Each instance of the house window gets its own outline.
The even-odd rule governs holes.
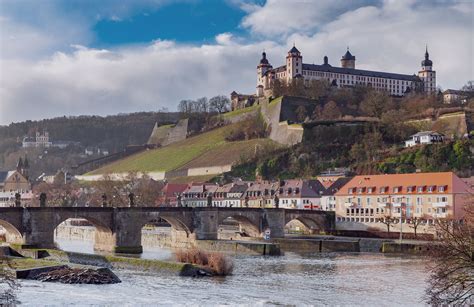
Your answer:
[[[438,186],[438,191],[441,192],[445,192],[446,190],[446,186]]]
[[[423,186],[419,186],[417,189],[418,193],[422,193],[424,191],[424,187]]]
[[[428,188],[428,192],[430,192],[430,193],[435,191],[436,187],[437,186],[429,186]]]

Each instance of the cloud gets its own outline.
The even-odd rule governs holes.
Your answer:
[[[92,49],[81,46],[75,46],[75,50],[69,53],[57,52],[47,60],[32,62],[17,60],[1,61],[2,71],[8,72],[8,78],[1,78],[1,91],[2,101],[0,111],[0,123],[70,114],[108,114],[122,112],[134,112],[144,110],[157,110],[163,106],[175,111],[178,102],[182,99],[221,94],[227,95],[233,90],[247,90],[253,92],[255,87],[255,67],[260,51],[265,47],[274,49],[280,54],[285,51],[268,41],[249,45],[230,44],[226,35],[226,44],[193,46],[181,45],[171,41],[157,41],[149,45],[111,50]]]
[[[303,34],[314,31],[320,26],[342,13],[358,7],[363,3],[367,4],[375,1],[364,1],[354,0],[350,1],[342,0],[299,0],[295,1],[277,0],[268,0],[265,4],[261,5],[243,2],[241,8],[249,14],[242,20],[242,26],[251,30],[254,34],[261,35],[265,37],[273,37],[276,35],[284,35],[284,37],[292,33],[298,32]]]
[[[179,100],[230,93],[233,89],[245,93],[254,93],[256,83],[256,68],[262,49],[266,50],[269,60],[275,67],[283,64],[286,53],[294,42],[303,55],[304,63],[322,63],[323,55],[328,55],[330,64],[339,66],[339,60],[348,45],[356,58],[358,68],[411,74],[418,72],[426,43],[438,77],[438,84],[445,88],[458,88],[470,79],[474,79],[472,57],[473,51],[472,18],[473,2],[421,2],[413,0],[399,1],[333,1],[281,1],[271,0],[262,5],[246,2],[237,2],[248,14],[242,21],[242,27],[250,32],[239,35],[231,32],[217,35],[214,43],[189,45],[169,40],[157,40],[148,44],[116,47],[109,49],[96,49],[88,47],[94,38],[90,29],[94,18],[128,18],[133,12],[141,14],[144,8],[166,2],[148,0],[131,7],[120,7],[116,1],[102,1],[98,9],[87,8],[85,15],[66,14],[46,0],[45,8],[31,7],[42,11],[41,18],[21,18],[17,11],[11,10],[0,17],[0,124],[24,120],[66,115],[95,114],[103,115],[124,112],[148,111],[166,107],[174,111]]]
[[[455,3],[442,5],[420,6],[416,1],[385,1],[381,7],[367,6],[342,14],[337,18],[321,27],[318,32],[311,35],[295,33],[288,37],[288,42],[295,41],[302,52],[304,62],[314,63],[321,63],[323,55],[328,55],[330,64],[339,66],[339,59],[345,52],[346,46],[349,46],[351,51],[357,58],[356,67],[364,69],[394,72],[408,74],[417,73],[424,54],[425,44],[429,46],[430,56],[434,63],[434,68],[437,72],[437,84],[444,88],[458,88],[473,77],[473,31],[470,25],[474,13],[472,5]]]

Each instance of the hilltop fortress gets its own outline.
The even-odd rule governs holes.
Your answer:
[[[328,80],[333,86],[342,87],[352,87],[356,85],[365,85],[376,89],[385,91],[394,96],[402,96],[406,93],[418,88],[428,94],[436,92],[436,73],[433,69],[433,63],[429,58],[429,54],[427,48],[424,59],[421,63],[421,69],[418,74],[408,75],[395,73],[372,71],[356,69],[356,57],[350,53],[349,47],[341,59],[341,67],[331,66],[328,62],[328,56],[324,57],[323,64],[320,65],[303,63],[303,57],[300,51],[294,45],[288,52],[286,58],[286,64],[274,69],[266,57],[266,53],[262,52],[262,57],[257,67],[257,91],[256,95],[260,97],[268,95],[274,80],[280,80],[288,83],[295,79],[301,78],[305,81],[314,80]]]
[[[294,46],[288,51],[284,65],[274,68],[267,59],[266,52],[262,52],[262,57],[257,67],[257,86],[255,95],[242,95],[235,92],[231,93],[232,105],[233,110],[252,105],[255,100],[261,97],[271,97],[273,86],[276,80],[283,83],[289,84],[294,80],[302,80],[307,84],[312,80],[327,80],[331,85],[339,88],[344,87],[353,87],[357,85],[361,85],[371,87],[377,90],[386,92],[393,96],[401,97],[413,91],[431,94],[436,93],[436,73],[433,69],[433,63],[429,57],[428,49],[426,48],[424,58],[421,62],[421,68],[416,75],[403,74],[356,69],[356,58],[348,49],[341,59],[341,67],[331,66],[326,55],[321,65],[303,63],[303,57],[301,52]]]

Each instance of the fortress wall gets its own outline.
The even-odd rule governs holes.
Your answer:
[[[196,168],[192,168],[188,169],[187,176],[198,176],[207,175],[220,174],[231,171],[232,167],[232,165],[225,165],[221,166],[213,166]]]
[[[104,175],[77,175],[74,177],[78,180],[87,181],[99,181],[104,180]],[[105,175],[109,178],[114,181],[119,181],[126,180],[129,175],[129,173],[112,173]],[[155,180],[164,180],[165,178],[165,172],[147,172],[146,175]],[[145,174],[140,172],[136,174],[139,178]]]
[[[455,112],[453,113],[447,113],[440,116],[436,119],[428,118],[407,121],[406,123],[412,126],[421,131],[424,130],[434,130],[438,132],[442,133],[449,137],[454,137],[452,136],[461,137],[465,135],[465,134],[469,132],[468,121],[466,114],[466,112]]]
[[[182,119],[173,127],[169,130],[167,137],[163,142],[162,145],[164,146],[181,141],[186,139],[188,131],[188,124],[189,120],[187,119]]]
[[[258,114],[258,108],[254,108],[253,110],[237,115],[235,115],[231,117],[224,118],[225,125],[226,124],[232,124],[240,122],[252,117]]]
[[[288,121],[280,122],[281,114],[281,110],[283,98],[279,102],[267,103],[262,103],[262,113],[263,117],[267,123],[271,126],[271,130],[269,138],[281,144],[288,145],[292,145],[302,142],[304,130],[301,125],[288,125]]]

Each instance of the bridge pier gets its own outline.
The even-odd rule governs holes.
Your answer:
[[[218,240],[218,229],[219,225],[218,214],[218,209],[209,209],[207,210],[201,210],[193,213],[195,214],[194,222],[195,220],[194,230],[195,240]]]
[[[263,231],[270,229],[272,238],[283,238],[285,225],[290,221],[297,219],[312,229],[329,232],[333,231],[335,227],[335,216],[333,212],[301,210],[246,208],[178,208],[146,207],[121,208],[84,207],[33,207],[29,208],[0,208],[0,223],[7,231],[7,238],[9,242],[37,248],[55,248],[54,237],[54,231],[59,224],[71,218],[85,218],[96,227],[94,249],[119,253],[142,253],[141,234],[142,228],[145,224],[162,219],[166,220],[172,227],[171,238],[174,242],[188,244],[195,240],[217,240],[219,227],[226,219],[231,218],[238,222],[251,236],[261,236]]]

